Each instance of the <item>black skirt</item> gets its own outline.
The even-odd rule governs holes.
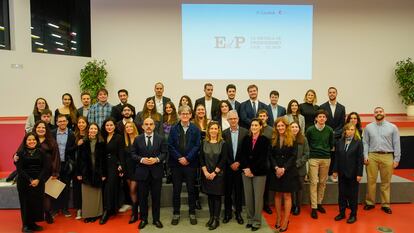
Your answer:
[[[273,171],[267,176],[269,179],[269,190],[277,192],[296,192],[300,190],[301,186],[299,181],[299,177],[296,172],[288,171],[281,177],[279,179],[273,169]]]

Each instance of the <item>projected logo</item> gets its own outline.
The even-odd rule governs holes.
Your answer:
[[[228,38],[224,36],[216,36],[215,39],[215,47],[213,48],[224,49],[232,49],[230,48],[238,49],[242,48],[242,47],[246,40],[245,37],[241,36],[237,36],[229,38]]]

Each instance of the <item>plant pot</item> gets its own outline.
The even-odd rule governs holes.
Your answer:
[[[414,104],[410,104],[412,105],[407,105],[407,116],[412,117],[414,117]]]

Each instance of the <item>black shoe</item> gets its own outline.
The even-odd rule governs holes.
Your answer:
[[[201,204],[199,200],[196,200],[195,204],[195,208],[198,210],[201,210],[202,209]]]
[[[30,225],[30,229],[33,231],[42,231],[43,229],[43,227],[36,224],[37,223],[32,223],[34,224]]]
[[[27,226],[23,226],[22,231],[24,233],[32,233],[33,231]]]
[[[245,228],[252,228],[252,224],[246,224]]]
[[[381,207],[381,210],[388,214],[392,214],[392,212],[391,208],[387,207]]]
[[[334,219],[335,221],[339,221],[345,218],[345,214],[341,213],[337,215]]]
[[[259,227],[256,227],[252,226],[251,229],[251,231],[255,231],[259,230]]]
[[[148,223],[148,221],[146,220],[141,220],[138,226],[138,229],[142,229],[145,228],[145,227]]]
[[[89,222],[93,223],[94,222],[99,218],[97,217],[91,217],[93,218],[88,218],[90,219]]]
[[[244,221],[240,213],[236,213],[235,216],[236,221],[237,219],[237,223],[241,225],[244,224]]]
[[[153,221],[153,225],[154,225],[158,228],[163,228],[163,223],[162,225],[161,221],[157,220],[155,221]]]
[[[321,204],[318,204],[317,206],[317,210],[321,213],[326,213],[326,211]]]
[[[180,219],[180,215],[174,214],[172,219],[171,222],[172,225],[178,225]]]
[[[318,219],[317,209],[312,209],[311,213],[311,217],[314,219]]]
[[[54,221],[52,216],[50,212],[48,211],[46,211],[45,214],[45,220],[48,224],[52,224]]]
[[[229,222],[232,218],[232,216],[224,216],[223,221],[221,221],[225,224]]]
[[[216,229],[219,225],[219,218],[216,218],[216,216],[213,220],[212,224],[210,225],[208,229],[211,230],[212,230]]]
[[[356,222],[357,219],[356,216],[351,215],[347,220],[346,222],[349,224],[351,224],[355,222]]]
[[[375,208],[375,206],[373,205],[368,205],[368,204],[364,206],[363,209],[366,210],[370,210]]]
[[[106,223],[108,221],[109,217],[108,211],[105,210],[100,220],[99,224],[102,225]]]
[[[192,225],[196,225],[197,223],[197,219],[195,215],[196,214],[190,214],[189,216],[190,220],[190,224]]]
[[[270,207],[268,206],[264,206],[263,208],[263,212],[264,210],[267,214],[271,215],[273,213]]]
[[[280,228],[279,232],[286,232],[288,230],[289,220],[286,226],[286,228]]]
[[[211,215],[208,221],[205,226],[208,227],[210,227],[214,220],[214,217],[212,216]],[[223,221],[224,223],[224,220]]]
[[[127,223],[130,224],[135,223],[138,219],[138,213],[133,213],[130,218],[129,222]]]
[[[296,216],[298,216],[300,213],[300,207],[296,206],[295,206],[292,211],[292,214]]]
[[[87,223],[91,222],[91,218],[86,218],[82,221],[85,223]]]

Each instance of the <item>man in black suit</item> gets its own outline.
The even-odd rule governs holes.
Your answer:
[[[200,104],[204,105],[206,110],[206,115],[207,119],[211,120],[213,119],[217,119],[218,115],[219,107],[219,100],[216,98],[212,97],[213,91],[213,85],[210,83],[206,83],[204,86],[204,90],[205,96],[200,98],[196,100],[194,107],[194,113],[195,111],[197,106]]]
[[[334,131],[334,135],[335,143],[341,138],[343,132],[343,128],[345,123],[346,112],[345,107],[341,104],[337,102],[337,89],[334,87],[329,87],[328,89],[328,93],[329,101],[325,102],[324,104],[320,105],[320,108],[325,110],[328,114],[326,124],[331,127]],[[334,177],[332,177],[332,175],[333,163],[331,163],[328,175],[331,176],[330,178],[333,182],[337,182],[338,180]],[[331,153],[331,161],[334,161],[335,153],[333,150]]]
[[[226,91],[228,98],[228,100],[232,107],[232,109],[234,109],[238,112],[236,113],[240,113],[240,102],[239,102],[235,99],[236,95],[236,86],[234,84],[230,84],[226,86]]]
[[[154,87],[155,96],[151,97],[153,99],[156,106],[157,112],[161,114],[161,116],[163,115],[165,104],[166,106],[166,103],[171,101],[171,99],[167,97],[163,96],[164,91],[164,87],[163,83],[159,82],[157,82]]]
[[[269,103],[268,107],[270,111],[268,112],[269,120],[270,123],[268,124],[272,127],[273,127],[274,121],[279,117],[286,115],[286,108],[285,108],[282,106],[278,105],[279,96],[279,92],[275,90],[272,90],[269,95],[270,101],[270,105]]]
[[[242,103],[241,102],[240,111],[240,126],[245,127],[243,128],[249,129],[250,127],[251,120],[256,117],[257,117],[257,114],[260,109],[265,109],[268,113],[269,111],[268,106],[262,102],[261,103],[258,99],[258,87],[254,84],[248,86],[247,91],[248,91],[249,99]],[[268,119],[268,124],[270,123]]]
[[[123,105],[127,104],[128,102],[128,91],[124,89],[120,89],[118,92],[118,97],[120,101],[121,102],[117,105],[112,107],[111,117],[113,117],[116,121],[117,122],[123,119],[122,113]],[[131,105],[133,114],[131,118],[135,119],[135,113],[136,115],[135,107]]]
[[[135,173],[138,184],[138,198],[140,201],[140,217],[141,221],[137,229],[143,229],[148,223],[148,198],[149,192],[151,192],[152,208],[153,224],[158,228],[162,228],[163,226],[160,220],[160,204],[163,169],[162,163],[166,155],[166,144],[163,143],[163,138],[159,135],[154,133],[155,125],[153,119],[149,118],[144,120],[142,127],[145,133],[138,136],[133,143],[132,154],[133,159],[137,161]]]
[[[86,92],[83,92],[81,95],[81,101],[83,106],[79,108],[78,109],[78,115],[81,116],[87,117],[89,112],[89,110],[91,106],[91,97],[90,93]]]
[[[52,131],[52,135],[56,140],[58,147],[59,154],[60,158],[60,165],[59,180],[66,184],[64,189],[57,199],[52,202],[53,208],[56,214],[60,209],[65,216],[66,217],[72,217],[68,210],[69,204],[69,200],[70,182],[72,178],[74,170],[75,158],[75,150],[76,146],[75,141],[75,136],[73,132],[67,127],[68,121],[66,115],[59,115],[57,118],[57,122],[58,128]]]
[[[240,163],[241,144],[244,137],[250,132],[246,129],[238,126],[239,119],[238,114],[236,110],[232,110],[227,114],[227,119],[231,127],[223,131],[223,139],[227,142],[228,148],[227,168],[225,170],[225,213],[223,223],[228,223],[232,217],[232,208],[233,202],[235,209],[235,218],[239,224],[243,224],[244,221],[241,215],[243,198],[243,194],[242,171],[239,169]],[[234,191],[234,200],[232,199],[233,195]]]

